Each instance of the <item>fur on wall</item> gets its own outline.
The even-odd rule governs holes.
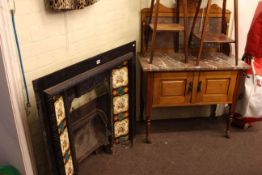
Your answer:
[[[92,5],[93,4],[99,0],[49,0],[49,4],[51,9],[56,10],[68,10],[81,9],[85,7],[86,6]]]

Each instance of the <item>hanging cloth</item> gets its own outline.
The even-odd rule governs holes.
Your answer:
[[[245,53],[242,59],[251,66],[250,70],[246,71],[246,75],[240,90],[237,104],[236,108],[236,112],[233,119],[233,124],[240,127],[247,127],[251,126],[253,122],[262,121],[262,100],[261,102],[262,96],[262,2],[259,2],[252,22],[250,28],[247,38],[246,48],[245,49]]]
[[[247,40],[245,51],[245,55],[249,55],[250,57],[261,58],[262,58],[262,20],[262,2],[259,2],[252,22],[250,28],[248,35]]]
[[[82,9],[86,6],[91,5],[98,1],[99,0],[49,0],[49,4],[51,8],[51,9],[56,10],[67,10]]]

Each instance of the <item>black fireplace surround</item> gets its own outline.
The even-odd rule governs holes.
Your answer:
[[[136,93],[135,77],[136,73],[135,69],[136,63],[136,42],[132,42],[85,60],[45,76],[33,81],[33,83],[41,126],[46,149],[46,153],[49,165],[50,173],[56,175],[74,175],[79,174],[80,164],[92,152],[101,147],[108,151],[112,151],[113,145],[120,143],[129,143],[133,144],[134,133],[135,129]],[[126,74],[126,79],[121,79],[122,74]],[[76,107],[72,104],[76,102],[81,104]],[[83,100],[83,96],[88,96],[88,100]],[[113,83],[121,83],[117,86]],[[89,149],[88,145],[93,145]]]

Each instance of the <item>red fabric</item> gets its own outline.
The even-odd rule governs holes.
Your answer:
[[[243,117],[242,115],[238,113],[234,113],[234,118],[238,120],[242,120],[244,122],[249,122],[262,121],[262,117],[259,118],[251,116],[247,116]]]
[[[262,57],[260,58],[255,58],[254,61],[254,66],[256,74],[257,75],[262,76]],[[245,73],[250,74],[254,74],[252,72],[252,68],[251,68]],[[248,63],[249,65],[251,64],[249,63]]]
[[[262,58],[262,2],[259,2],[255,14],[253,18],[252,24],[251,24],[247,39],[246,47],[245,49],[245,53],[252,55],[254,57],[258,58]]]
[[[240,114],[236,113],[235,112],[232,123],[233,125],[238,127],[245,128],[245,126],[251,127],[252,126],[254,122],[258,122],[262,121],[262,118],[246,117],[242,117]]]

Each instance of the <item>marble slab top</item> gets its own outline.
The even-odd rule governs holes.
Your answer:
[[[169,54],[157,54],[154,56],[153,63],[149,65],[149,57],[147,56],[140,56],[139,61],[141,65],[143,71],[147,72],[160,71],[208,71],[223,70],[221,71],[228,70],[247,70],[251,67],[240,59],[237,67],[235,64],[235,59],[232,57],[226,56],[225,54],[221,53],[211,53],[207,55],[203,56],[203,57],[200,61],[199,66],[196,66],[196,57],[193,56],[189,56],[188,61],[189,59],[188,63],[184,63],[184,54],[176,53],[171,55]]]

